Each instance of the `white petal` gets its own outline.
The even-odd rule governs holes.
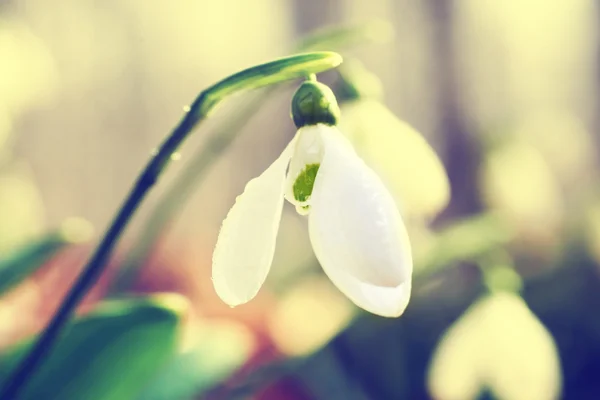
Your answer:
[[[277,160],[265,171],[247,184],[243,194],[238,197],[223,223],[213,255],[212,277],[216,292],[223,301],[232,306],[246,303],[255,296],[266,278],[273,259],[277,234],[281,217],[284,198],[285,172],[296,140],[292,140]]]
[[[354,303],[359,307],[365,310],[378,315],[386,317],[397,317],[401,315],[407,307],[411,294],[411,280],[395,287],[391,287],[377,286],[360,281],[342,269],[335,267],[331,269],[322,266],[330,279],[338,288],[342,292]]]
[[[432,356],[428,370],[427,383],[428,389],[433,398],[441,400],[453,400],[476,399],[483,386],[482,366],[485,358],[484,353],[487,348],[494,344],[487,342],[480,329],[482,319],[486,316],[480,312],[476,304],[459,317],[443,335]]]
[[[559,355],[551,335],[518,295],[510,293],[494,293],[478,300],[445,332],[431,360],[428,377],[428,386],[433,398],[444,400],[455,400],[475,398],[480,390],[486,387],[499,399],[520,400],[536,399],[550,400],[560,398],[561,376]]]
[[[330,128],[321,135],[325,151],[312,194],[312,208],[309,220],[309,232],[315,253],[324,270],[344,293],[360,306],[376,313],[378,301],[389,312],[387,300],[402,300],[412,273],[412,256],[407,234],[402,220],[392,197],[379,178],[356,154],[347,139],[335,128]]]
[[[486,338],[487,348],[479,350],[485,361],[483,375],[488,386],[498,399],[525,400],[531,399],[548,400],[560,398],[561,384],[560,358],[554,341],[550,333],[533,313],[521,297],[511,293],[496,293],[480,301],[480,326],[481,335]]]

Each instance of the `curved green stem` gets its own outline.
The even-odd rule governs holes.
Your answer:
[[[316,52],[291,56],[244,70],[229,77],[201,92],[179,124],[163,143],[140,175],[95,252],[79,276],[50,322],[27,355],[13,373],[5,382],[0,398],[4,400],[15,400],[22,389],[40,364],[43,358],[50,350],[67,322],[85,295],[97,280],[104,269],[108,258],[121,234],[142,201],[168,165],[172,155],[200,122],[208,116],[215,106],[228,96],[239,91],[253,89],[321,72],[338,66],[342,60],[338,54],[330,52]]]
[[[506,251],[499,248],[479,257],[477,264],[481,272],[484,283],[489,292],[500,292],[519,293],[523,287],[523,279],[515,269],[511,255]]]
[[[276,87],[270,87],[250,101],[240,107],[235,118],[229,120],[208,139],[207,143],[191,156],[191,161],[177,178],[156,205],[149,218],[141,231],[141,235],[127,258],[114,277],[109,288],[109,294],[115,294],[127,289],[135,279],[140,268],[163,232],[165,227],[196,187],[192,182],[198,182],[234,139],[237,134],[250,118],[260,107],[260,99],[265,98],[272,94]],[[295,48],[299,52],[311,50],[330,49],[338,50],[367,42],[384,41],[391,37],[393,30],[390,24],[384,21],[371,21],[366,23],[332,27],[317,31],[303,39]],[[311,79],[313,74],[309,74],[307,79]]]

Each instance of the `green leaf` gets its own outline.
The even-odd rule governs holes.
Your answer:
[[[173,356],[176,350],[179,323],[187,308],[187,302],[182,296],[171,294],[163,294],[150,297],[124,300],[112,300],[104,302],[94,311],[71,322],[51,352],[22,393],[18,400],[61,399],[110,400],[134,399],[142,389]],[[31,347],[32,341],[28,340],[0,356],[0,382],[4,379]]]
[[[91,236],[92,229],[88,222],[77,218],[73,218],[64,222],[60,229],[26,245],[5,257],[0,257],[0,295],[7,291],[35,272],[60,250],[68,245],[85,241]]]
[[[197,397],[227,378],[248,360],[254,349],[255,344],[251,333],[241,325],[225,322],[207,322],[193,334],[197,344],[187,351],[180,354],[168,364],[150,384],[146,387],[138,398],[140,400],[157,400],[190,399]]]

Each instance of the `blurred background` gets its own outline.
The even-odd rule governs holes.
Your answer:
[[[408,166],[393,179],[442,183],[416,187],[403,202],[415,260],[413,296],[405,314],[396,320],[377,317],[357,310],[322,273],[312,252],[305,220],[286,204],[272,274],[256,300],[231,310],[216,297],[210,277],[212,251],[223,218],[248,180],[260,174],[278,155],[296,131],[288,114],[294,85],[237,97],[224,104],[189,140],[127,230],[107,272],[85,300],[84,313],[104,298],[134,293],[179,292],[190,304],[174,356],[157,367],[151,379],[137,381],[139,399],[247,398],[268,399],[600,399],[600,200],[598,166],[599,8],[594,0],[372,0],[243,0],[151,2],[146,1],[0,0],[0,289],[3,265],[37,253],[26,269],[34,272],[0,293],[0,353],[43,328],[113,216],[147,159],[201,89],[248,66],[293,53],[302,39],[324,29],[375,22],[377,35],[349,44],[317,49],[339,51],[347,61],[357,60],[380,80],[377,110],[362,112],[363,127],[397,127],[399,136],[409,128],[395,119],[403,120],[420,132],[436,153],[392,149]],[[175,180],[193,162],[194,154],[237,118],[241,120],[237,138],[191,183],[188,197],[175,203],[170,220],[158,228],[146,225]],[[330,71],[321,79],[339,90],[343,118],[358,114],[357,99],[344,97],[344,80]],[[435,171],[435,153],[443,162],[448,178]],[[61,244],[39,250],[60,232]],[[123,266],[135,271],[125,280],[119,271]],[[242,118],[252,102],[261,105]]]

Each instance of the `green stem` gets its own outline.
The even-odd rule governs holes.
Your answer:
[[[4,400],[15,400],[20,392],[52,348],[65,325],[85,295],[97,280],[105,268],[106,262],[122,232],[149,191],[167,167],[173,153],[177,150],[197,124],[207,117],[217,104],[230,95],[237,92],[274,84],[327,70],[338,66],[342,60],[338,54],[330,52],[314,52],[287,57],[244,70],[221,81],[206,90],[201,92],[179,124],[163,143],[144,169],[116,216],[98,247],[70,290],[58,310],[26,356],[13,373],[5,382],[0,398]]]
[[[477,264],[481,272],[484,284],[489,292],[500,292],[519,293],[523,287],[523,279],[515,269],[511,255],[506,251],[499,248],[479,257]]]

